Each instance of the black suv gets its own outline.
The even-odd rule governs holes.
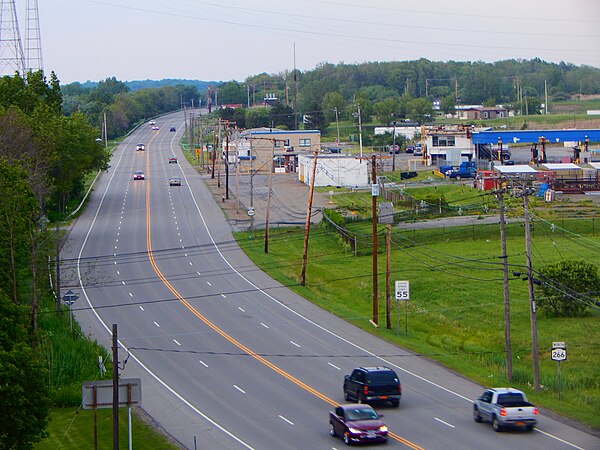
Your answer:
[[[395,407],[399,406],[402,392],[400,380],[394,370],[384,366],[382,367],[361,367],[354,369],[351,375],[346,375],[344,381],[344,397],[346,401],[350,401],[354,400],[360,403],[365,402],[381,400],[388,401]]]

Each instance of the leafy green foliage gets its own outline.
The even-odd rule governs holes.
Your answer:
[[[47,371],[42,360],[33,351],[29,344],[29,334],[27,330],[27,311],[25,307],[15,305],[0,291],[0,448],[13,449],[27,449],[32,448],[33,444],[45,436],[45,429],[48,423],[50,400],[49,388],[46,382],[47,378]]]
[[[544,312],[555,317],[575,317],[580,316],[588,310],[591,300],[597,298],[600,290],[600,275],[598,271],[598,267],[594,264],[580,259],[576,260],[564,260],[555,264],[548,265],[540,270],[541,280],[540,289],[543,295],[536,298],[537,305]]]

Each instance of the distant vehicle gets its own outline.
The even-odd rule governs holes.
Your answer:
[[[364,404],[347,404],[338,406],[329,413],[329,428],[331,437],[340,436],[346,445],[350,445],[354,443],[373,442],[387,442],[388,428],[381,419],[383,416],[378,414],[371,406]]]
[[[487,390],[473,402],[473,417],[476,422],[491,421],[494,431],[499,432],[508,427],[515,428],[523,428],[529,431],[533,429],[537,423],[538,410],[535,406],[528,402],[524,393],[518,390],[511,388],[492,388]]]
[[[415,146],[413,153],[416,156],[422,156],[423,154],[422,144],[420,143],[416,143]]]
[[[136,171],[135,173],[134,171],[133,178],[135,180],[144,180],[145,178],[145,176],[143,172],[141,171]]]
[[[171,132],[175,132],[176,131],[176,127],[175,126],[171,126],[169,131]]]
[[[352,374],[345,376],[343,385],[344,397],[346,401],[354,400],[361,403],[380,400],[389,401],[395,407],[399,406],[402,392],[400,380],[394,370],[384,366],[382,367],[360,367],[353,370]]]
[[[156,125],[156,122],[153,120],[148,123],[151,125]]]
[[[406,152],[407,154],[411,154],[414,153],[415,148],[413,147],[415,146],[410,145],[406,147]]]
[[[145,151],[145,144],[142,143],[138,143],[136,147],[136,151]]]
[[[398,144],[394,144],[389,146],[389,153],[392,154],[396,154],[400,153],[400,147]]]
[[[176,164],[178,163],[178,161],[176,157],[169,157],[168,160],[169,164],[173,163]]]
[[[445,177],[449,178],[453,178],[459,181],[463,178],[475,178],[477,173],[474,162],[464,161],[458,166],[440,166],[440,171]]]
[[[181,186],[181,178],[177,177],[171,177],[168,182],[169,184],[169,186]]]
[[[152,125],[152,130],[159,130],[159,127],[155,125],[153,127]]]

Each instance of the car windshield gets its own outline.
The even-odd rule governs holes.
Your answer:
[[[389,384],[398,383],[398,379],[394,373],[390,371],[383,371],[379,372],[372,372],[367,375],[366,384]]]
[[[363,420],[373,420],[378,418],[377,413],[373,409],[369,408],[358,408],[354,409],[347,409],[346,414],[347,419],[352,421]]]

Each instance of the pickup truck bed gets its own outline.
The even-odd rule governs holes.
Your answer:
[[[488,421],[492,423],[494,430],[498,432],[508,427],[515,428],[523,428],[527,430],[532,430],[537,423],[538,409],[533,405],[527,401],[525,394],[520,391],[509,388],[497,388],[486,390],[483,395],[477,398],[473,405],[473,417],[476,422]]]

